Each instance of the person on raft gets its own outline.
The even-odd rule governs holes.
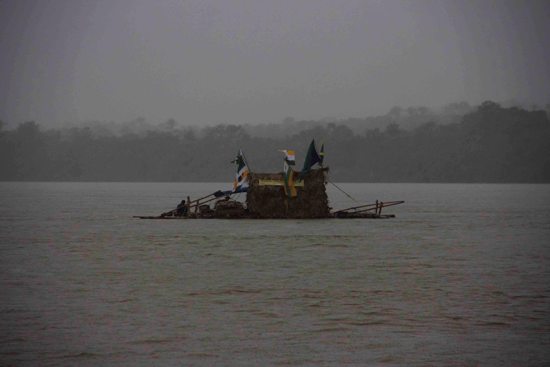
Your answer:
[[[186,202],[187,201],[183,200],[177,205],[176,209],[166,212],[161,214],[161,217],[176,216],[185,216],[187,213],[188,208],[187,207]]]
[[[187,214],[187,208],[186,201],[184,200],[182,200],[175,210],[176,217],[177,216],[183,216]]]

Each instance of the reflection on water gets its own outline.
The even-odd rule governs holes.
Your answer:
[[[148,221],[132,219],[132,215],[157,214],[174,206],[186,195],[196,196],[228,186],[218,184],[39,183],[0,183],[0,315],[0,365],[352,365],[547,365],[550,361],[550,185],[341,184],[359,201],[406,200],[405,205],[387,209],[398,217],[388,220],[198,220]],[[335,209],[354,205],[336,191],[330,191],[331,203]]]

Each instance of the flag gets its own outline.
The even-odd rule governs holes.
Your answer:
[[[294,183],[294,175],[295,173],[292,167],[295,165],[295,154],[294,150],[281,150],[285,154],[284,163],[284,178],[285,186],[284,184],[285,192],[289,198],[297,197],[297,192]]]
[[[313,139],[310,144],[308,149],[304,163],[304,165],[300,174],[301,176],[310,171],[311,167],[317,163],[321,163],[321,158],[317,152],[314,139]]]
[[[241,149],[238,154],[234,161],[233,161],[236,165],[236,176],[234,180],[233,192],[243,192],[247,191],[249,185],[248,184],[249,169]]]
[[[293,150],[281,150],[285,155],[285,162],[288,162],[289,165],[295,165],[295,151]]]

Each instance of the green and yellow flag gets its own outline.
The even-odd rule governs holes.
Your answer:
[[[284,184],[285,193],[289,198],[293,198],[297,196],[297,191],[295,185],[295,173],[292,167],[295,165],[295,154],[294,150],[281,150],[285,154],[284,163],[284,178],[285,186]]]

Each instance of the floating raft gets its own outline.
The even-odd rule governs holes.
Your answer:
[[[291,219],[293,218],[259,216],[252,213],[245,209],[240,210],[242,204],[232,200],[220,202],[225,204],[223,209],[217,208],[211,213],[207,215],[201,214],[201,211],[192,212],[187,215],[177,215],[172,213],[168,215],[150,216],[134,216],[134,218],[143,219],[164,219],[168,220],[181,219]],[[341,219],[384,219],[395,218],[395,214],[382,214],[382,209],[386,207],[398,205],[404,203],[404,201],[394,201],[386,202],[378,201],[375,203],[342,209],[337,211],[331,212],[326,217],[315,217],[321,219],[328,219],[332,218]],[[230,211],[226,210],[228,206],[233,206],[229,209],[239,208],[240,209]],[[190,208],[200,207],[195,205]]]
[[[326,191],[328,168],[314,169],[300,176],[294,184],[295,196],[289,196],[285,188],[284,173],[261,173],[249,172],[248,185],[245,204],[230,199],[231,191],[227,194],[220,191],[192,201],[189,197],[175,209],[157,216],[134,216],[134,218],[145,219],[327,219],[331,218],[346,219],[380,219],[395,218],[393,214],[382,214],[382,209],[403,203],[403,201],[390,201],[386,202],[378,201],[374,203],[352,207],[331,212]],[[214,207],[209,205],[214,201]]]
[[[159,216],[133,216],[133,218],[141,219],[158,220],[176,220],[199,219],[270,219],[268,218],[261,218],[245,215],[236,217],[238,216],[214,217],[186,216],[171,216],[167,217]],[[343,215],[325,217],[325,219],[334,219],[332,218],[341,219],[384,219],[395,218],[395,214],[382,214],[366,213],[361,214]],[[293,219],[291,218],[275,218],[278,219]],[[315,218],[318,219],[324,219],[322,218]]]

